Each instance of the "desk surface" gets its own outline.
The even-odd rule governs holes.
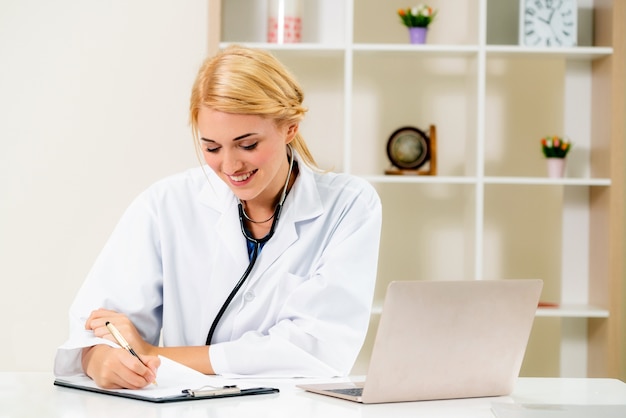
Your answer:
[[[282,392],[278,394],[226,399],[217,399],[165,404],[155,404],[53,386],[53,376],[47,373],[22,373],[0,372],[0,418],[37,417],[98,417],[135,418],[170,417],[183,418],[194,417],[238,417],[253,416],[257,418],[271,417],[298,418],[318,417],[329,418],[339,417],[346,418],[392,417],[397,418],[422,416],[435,417],[493,417],[492,404],[498,402],[513,405],[623,405],[626,409],[626,383],[613,379],[525,378],[520,378],[512,395],[503,397],[368,405],[364,405],[305,392],[295,387],[295,383],[302,383],[303,379],[287,380],[260,380],[258,384],[279,387]]]

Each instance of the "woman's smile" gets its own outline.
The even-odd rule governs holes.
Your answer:
[[[258,170],[254,170],[243,174],[235,175],[226,175],[231,181],[234,184],[238,184],[243,182],[247,183],[247,180],[251,178]]]

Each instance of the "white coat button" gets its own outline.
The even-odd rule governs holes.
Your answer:
[[[247,291],[244,295],[244,300],[247,302],[251,302],[255,297],[255,295],[253,291]]]

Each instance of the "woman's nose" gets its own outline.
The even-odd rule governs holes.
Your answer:
[[[241,161],[238,157],[236,153],[231,151],[223,153],[222,167],[222,171],[228,174],[234,174],[241,170],[243,165]]]

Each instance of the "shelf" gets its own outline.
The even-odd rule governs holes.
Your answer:
[[[387,53],[392,52],[415,53],[438,56],[472,56],[484,49],[477,45],[443,45],[429,44],[417,45],[401,43],[396,44],[390,43],[356,43],[349,46],[344,44],[308,43],[288,43],[282,44],[262,42],[220,42],[219,47],[223,48],[231,44],[239,44],[251,47],[270,50],[289,51],[343,51],[350,48],[356,52],[366,52]],[[584,47],[562,48],[538,48],[503,45],[489,45],[484,48],[488,58],[497,57],[511,57],[564,58],[570,60],[592,60],[609,56],[613,54],[613,47]]]
[[[552,185],[575,186],[611,186],[611,179],[557,178],[531,177],[484,177],[481,182],[485,184],[538,185]],[[418,183],[441,184],[474,184],[479,182],[479,177],[451,176],[445,176],[381,175],[365,175],[361,177],[372,183]]]
[[[536,315],[538,317],[550,317],[573,318],[608,318],[610,314],[608,310],[589,305],[565,304],[555,308],[545,307],[538,308]]]
[[[425,44],[421,45],[403,44],[371,43],[359,43],[352,45],[352,49],[356,52],[378,52],[385,53],[392,52],[415,53],[438,56],[472,56],[477,54],[480,48],[478,46],[458,45],[441,45]]]
[[[583,178],[556,178],[534,177],[484,177],[484,184],[512,184],[535,185],[554,185],[577,186],[611,186],[611,180],[602,178],[597,179]]]
[[[485,48],[488,57],[533,57],[542,58],[546,57],[553,58],[563,58],[571,60],[591,60],[613,55],[613,48],[609,47],[583,47],[561,48],[546,48],[526,47],[502,45],[490,45]]]
[[[440,184],[472,184],[476,183],[476,177],[452,176],[425,176],[403,175],[368,175],[361,177],[372,183],[417,183]]]
[[[589,305],[575,305],[563,305],[559,307],[551,308],[542,307],[537,309],[536,317],[546,317],[569,318],[578,318],[582,319],[593,318],[608,318],[609,314],[608,310]],[[372,310],[372,314],[379,315],[382,313],[382,306],[378,305],[375,305]]]

